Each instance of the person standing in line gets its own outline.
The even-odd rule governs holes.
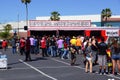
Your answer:
[[[96,65],[98,60],[97,61],[98,55],[98,45],[96,39],[92,39],[91,42],[92,43],[91,47],[93,55],[93,65]]]
[[[51,55],[51,40],[50,36],[47,36],[46,39],[46,45],[47,55]]]
[[[58,38],[60,39],[57,41],[58,51],[60,59],[63,53],[64,44],[63,43],[64,41],[62,36]]]
[[[119,72],[120,74],[120,46],[117,41],[118,40],[114,40],[114,41],[111,47],[110,47],[112,55],[111,59],[112,58],[113,69],[112,67],[112,74],[115,75],[115,70],[117,66]]]
[[[74,37],[70,40],[70,44],[76,46],[76,41],[77,41],[75,36],[72,36]]]
[[[108,74],[111,74],[112,72],[112,64],[111,53],[110,46],[109,44],[107,51],[106,50],[107,54],[107,68]]]
[[[80,54],[82,43],[82,41],[79,35],[76,40],[76,42],[77,54]]]
[[[34,40],[34,52],[37,56],[39,53],[39,39],[37,35]]]
[[[83,60],[84,66],[86,66],[86,60],[87,62],[86,57],[85,51],[87,47],[89,42],[89,38],[85,38],[82,45],[83,57],[82,56]]]
[[[20,40],[18,38],[16,41],[16,51],[19,55],[20,45]]]
[[[108,47],[107,44],[104,42],[104,38],[103,37],[101,38],[101,42],[98,45],[99,52],[98,51],[99,73],[101,75],[101,74],[106,74],[106,62],[107,62],[107,57],[106,56],[107,55],[107,52],[106,51],[107,51]],[[104,71],[102,72],[102,70]],[[104,70],[103,69],[104,69]]]
[[[41,46],[40,44],[42,51],[42,57],[48,57],[47,51],[46,47],[47,49],[45,37],[42,37],[42,40],[40,42]]]
[[[70,51],[70,37],[68,35],[66,38],[66,42],[69,49]]]
[[[52,57],[56,57],[57,56],[57,52],[56,43],[55,37],[52,37],[50,44],[51,42],[51,55]]]
[[[61,59],[68,59],[69,57],[69,51],[68,46],[66,40],[64,40],[63,45],[64,43],[63,55],[62,53]]]
[[[73,38],[70,40],[71,46],[70,50],[71,54],[71,66],[75,65],[76,59],[76,50],[77,52],[76,45],[76,37],[74,35]]]
[[[31,61],[30,50],[30,40],[28,36],[26,41],[25,48],[25,61]]]
[[[30,39],[30,49],[31,47],[30,52],[32,54],[34,54],[34,36],[31,36]]]
[[[86,45],[88,45],[85,50],[86,58],[86,60],[85,71],[87,74],[88,70],[88,64],[90,68],[90,73],[92,73],[92,55],[91,42],[87,42],[89,43]]]
[[[16,54],[16,39],[13,37],[11,41],[12,49],[12,53],[15,54]]]
[[[70,49],[71,55],[71,66],[74,66],[76,61],[76,48],[73,44]]]
[[[7,45],[7,41],[5,40],[3,40],[2,43],[3,52],[6,51]]]
[[[25,52],[25,38],[23,36],[20,40],[20,55],[23,55]]]

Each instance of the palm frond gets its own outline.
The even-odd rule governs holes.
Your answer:
[[[26,4],[31,2],[31,0],[21,0],[21,2]]]

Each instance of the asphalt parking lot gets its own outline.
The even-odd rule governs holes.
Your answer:
[[[120,76],[119,74],[115,76],[109,75],[108,74],[104,75],[100,75],[97,73],[98,69],[98,66],[94,66],[93,69],[93,70],[97,72],[93,73],[85,73],[84,68],[84,64],[83,66],[81,55],[77,55],[77,62],[76,60],[77,65],[75,66],[70,66],[70,61],[69,59],[65,60],[63,60],[58,57],[55,58],[49,57],[42,58],[39,54],[39,56],[34,55],[30,55],[32,56],[32,61],[30,62],[24,62],[24,57],[26,56],[21,56],[18,54],[13,54],[11,53],[11,49],[7,49],[7,51],[3,53],[7,55],[8,63],[8,69],[0,69],[0,80],[120,80]],[[2,51],[1,49],[0,51]]]

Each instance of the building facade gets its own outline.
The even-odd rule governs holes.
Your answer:
[[[50,17],[36,17],[36,20],[30,20],[29,23],[29,30],[31,34],[35,34],[36,32],[36,35],[47,35],[52,34],[50,35],[55,35],[59,33],[59,35],[72,35],[70,36],[75,35],[82,35],[90,37],[93,36],[99,37],[102,36],[106,38],[108,37],[106,36],[119,36],[120,34],[120,16],[118,15],[114,15],[107,19],[107,21],[101,19],[101,15],[83,15],[79,16],[80,15],[76,16],[60,16],[60,21],[50,21]],[[105,26],[101,26],[102,22],[104,25]]]
[[[77,35],[94,36],[102,36],[100,35],[104,36],[111,35],[106,33],[111,33],[112,37],[113,35],[113,33],[118,32],[115,34],[119,34],[115,36],[118,36],[120,33],[120,15],[114,15],[107,19],[107,21],[104,20],[101,20],[101,15],[76,15],[74,16],[60,16],[60,21],[50,21],[50,16],[44,17],[36,17],[36,19],[30,20],[29,21],[28,30],[24,30],[24,27],[26,23],[25,21],[15,22],[11,22],[4,24],[0,24],[0,28],[2,31],[3,25],[10,24],[12,25],[13,31],[12,29],[11,33],[14,33],[15,29],[17,31],[18,35],[26,37],[32,35],[38,36],[47,35],[71,35],[75,34]],[[104,25],[105,26],[101,26],[102,21],[103,21]]]

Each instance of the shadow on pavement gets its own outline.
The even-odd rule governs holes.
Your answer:
[[[10,63],[7,65],[12,65],[21,63],[23,62],[17,61],[19,62]]]
[[[32,59],[32,61],[44,60],[49,60],[43,57],[41,57],[39,58]]]

